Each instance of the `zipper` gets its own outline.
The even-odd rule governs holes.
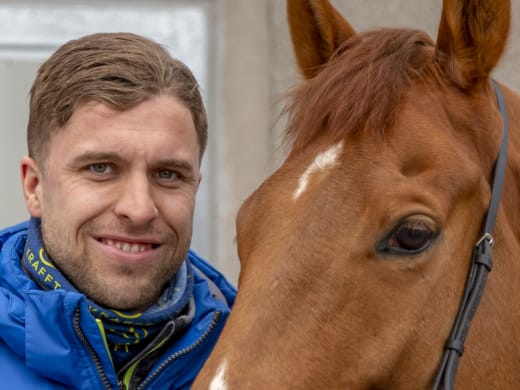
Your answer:
[[[169,357],[154,371],[137,387],[137,390],[143,390],[170,364],[177,359],[183,356],[192,351],[200,345],[209,335],[213,330],[217,324],[220,318],[222,313],[217,310],[214,314],[211,322],[209,326],[206,330],[194,343],[187,347],[173,354]]]
[[[112,387],[103,369],[101,361],[99,357],[94,349],[86,337],[81,328],[80,323],[80,310],[79,305],[75,310],[73,321],[73,327],[76,334],[79,339],[84,345],[88,351],[94,363],[96,369],[102,380],[105,389],[109,390],[113,388]]]
[[[158,349],[172,337],[176,329],[176,325],[174,321],[170,321],[161,332],[154,339],[151,343],[146,346],[140,353],[129,361],[124,367],[120,369],[117,373],[119,384],[119,388],[123,390],[127,388],[126,383],[130,383],[133,373],[141,361],[156,350]]]

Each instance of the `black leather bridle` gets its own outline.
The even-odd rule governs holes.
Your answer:
[[[442,389],[452,390],[459,362],[464,350],[464,345],[473,316],[478,306],[486,283],[487,277],[492,267],[492,248],[494,244],[493,232],[495,224],[504,181],[507,156],[508,136],[508,120],[505,102],[502,92],[496,81],[492,80],[500,112],[502,116],[503,126],[502,144],[495,165],[490,204],[484,223],[481,237],[477,242],[474,249],[471,265],[469,270],[461,303],[448,340],[445,346],[443,357],[433,385],[434,390]]]

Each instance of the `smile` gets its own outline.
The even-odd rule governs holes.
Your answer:
[[[133,242],[120,241],[111,239],[100,239],[99,241],[104,244],[115,248],[123,252],[134,253],[140,253],[154,249],[154,245],[150,244],[137,243]]]

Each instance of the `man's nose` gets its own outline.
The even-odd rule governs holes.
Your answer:
[[[151,185],[146,174],[131,174],[123,179],[123,184],[120,191],[119,198],[116,202],[115,211],[116,215],[129,220],[137,225],[141,225],[149,223],[158,216],[159,212],[153,196]]]

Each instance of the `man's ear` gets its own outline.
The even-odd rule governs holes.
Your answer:
[[[26,156],[21,159],[20,164],[23,190],[26,206],[32,217],[41,218],[41,173],[36,163],[32,158]]]

